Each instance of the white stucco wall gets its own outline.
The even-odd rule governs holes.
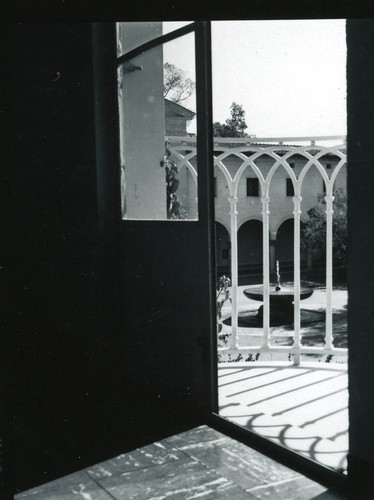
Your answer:
[[[160,166],[160,162],[163,158],[165,153],[165,121],[163,91],[163,49],[161,45],[137,56],[130,62],[142,68],[132,71],[124,72],[121,80],[120,103],[121,156],[124,167],[125,200],[124,207],[124,218],[131,219],[166,219],[166,195],[165,172]],[[123,23],[122,36],[122,51],[127,51],[161,34],[161,23]]]
[[[293,217],[293,198],[286,195],[286,180],[289,176],[285,169],[280,165],[272,178],[269,192],[270,202],[269,206],[270,214],[270,231],[274,238],[276,232],[282,222]],[[248,220],[254,219],[262,220],[261,189],[259,197],[246,197],[246,178],[257,176],[251,167],[247,167],[243,173],[238,186],[237,195],[238,227]],[[305,218],[309,209],[316,205],[318,194],[323,193],[323,179],[316,167],[312,166],[304,178],[301,194],[302,198],[301,207],[302,212],[301,219]],[[216,165],[214,174],[217,179],[217,196],[215,200],[215,215],[229,225],[230,223],[230,207],[228,199],[230,195],[228,184],[223,174]],[[232,178],[240,166],[241,160],[231,156],[224,161]],[[257,160],[256,164],[263,174],[267,173],[274,161],[272,158],[264,156]],[[346,166],[344,166],[337,177],[334,187],[346,189]],[[294,170],[297,177],[306,162],[305,159],[292,159],[295,164]],[[335,158],[321,159],[322,165],[331,164],[333,169],[326,172],[331,172],[338,162]]]

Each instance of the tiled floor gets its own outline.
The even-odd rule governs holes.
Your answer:
[[[273,441],[308,457],[318,462],[338,470],[346,469],[346,458],[348,450],[348,397],[346,365],[334,363],[304,363],[300,366],[294,366],[286,362],[258,362],[254,363],[233,363],[219,366],[219,399],[220,415]]]
[[[252,449],[205,426],[197,428],[117,457],[84,470],[17,495],[15,500],[80,500],[126,500],[200,499],[261,500],[343,500],[344,497],[295,472]]]

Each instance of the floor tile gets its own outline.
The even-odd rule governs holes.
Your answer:
[[[198,445],[190,446],[186,449],[182,447],[181,450],[185,451],[190,457],[202,463],[211,469],[215,470],[225,478],[233,481],[244,489],[274,481],[295,477],[297,473],[283,466],[243,444],[226,437],[226,441],[218,443],[207,443],[203,446]]]
[[[110,500],[111,498],[109,494],[95,482],[85,473],[82,471],[64,477],[40,486],[19,494],[15,496],[15,500],[53,500],[57,499],[66,500],[77,500],[81,499],[86,500]]]
[[[217,488],[215,491],[209,489],[209,487],[204,490],[197,491],[191,490],[187,492],[183,492],[179,495],[175,495],[172,499],[179,500],[193,499],[204,500],[257,500],[255,496],[254,496],[249,492],[244,491],[243,489],[236,485],[227,485],[219,491]]]
[[[236,485],[198,462],[189,458],[185,458],[177,461],[151,467],[146,469],[142,469],[99,480],[99,484],[104,488],[117,500],[151,500],[201,498],[209,498],[208,495],[228,494]]]
[[[205,425],[203,425],[190,430],[170,437],[160,442],[163,443],[165,442],[174,447],[181,449],[181,448],[186,449],[190,445],[201,444],[205,443],[212,442],[218,443],[226,440],[227,438],[225,435]]]
[[[181,458],[185,458],[185,454],[179,451],[167,442],[156,442],[142,448],[120,455],[111,459],[88,468],[86,471],[91,478],[98,479],[108,477],[130,471],[174,461]]]
[[[281,481],[256,488],[251,489],[248,491],[256,497],[259,500],[313,500],[316,496],[325,492],[326,488],[304,477],[294,478],[295,479]]]
[[[188,499],[221,500],[344,500],[342,497],[311,480],[237,441],[205,426],[202,426],[119,456],[90,468],[25,492],[16,496],[16,500],[103,500],[184,500]],[[334,441],[319,439],[313,450],[315,457],[322,456],[319,461],[336,459],[345,443],[345,435],[337,436]],[[285,438],[289,440],[303,438],[304,429],[288,426]],[[254,416],[254,419],[266,429],[270,428],[274,418],[270,415]],[[328,454],[326,446],[331,446]]]

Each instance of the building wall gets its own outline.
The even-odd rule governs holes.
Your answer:
[[[21,23],[10,26],[4,61],[8,61],[11,155],[2,165],[9,167],[6,215],[7,272],[11,272],[7,294],[6,327],[1,336],[1,378],[4,395],[1,418],[3,443],[2,472],[13,491],[20,491],[202,423],[210,400],[209,363],[210,288],[207,231],[206,222],[198,225],[173,222],[122,221],[119,201],[118,106],[116,74],[107,68],[115,68],[116,41],[113,23],[95,25],[75,23],[31,24]],[[163,173],[156,160],[154,169]]]
[[[239,182],[236,196],[238,200],[237,205],[238,235],[240,231],[239,246],[239,270],[261,269],[263,255],[256,250],[262,245],[262,233],[257,230],[251,232],[251,226],[245,223],[252,221],[262,221],[262,215],[261,188],[259,188],[259,196],[247,196],[247,178],[257,178],[256,172],[249,165],[243,172]],[[270,240],[276,241],[279,228],[288,220],[293,220],[294,203],[292,196],[287,196],[287,189],[286,185],[289,175],[281,165],[274,174],[270,186],[269,194],[270,200],[269,208],[270,212]],[[318,204],[318,196],[323,195],[325,188],[323,179],[316,166],[312,165],[304,178],[301,191],[301,221],[307,220],[307,211]],[[229,201],[230,193],[229,184],[221,169],[215,164],[214,171],[216,188],[215,205],[215,215],[216,221],[222,224],[230,230],[230,205]],[[188,213],[194,213],[196,191],[193,187],[193,179],[184,166],[178,175],[181,181],[177,194],[182,201],[184,207]],[[284,264],[292,262],[293,233],[288,232],[283,234],[282,243],[275,253],[271,253],[271,265],[273,268],[276,255],[284,257]],[[234,178],[242,163],[241,159],[233,154],[225,158],[223,162],[231,177]],[[274,162],[270,156],[263,155],[255,161],[263,176],[267,176]],[[341,189],[347,193],[347,166],[343,165],[334,183],[334,189]],[[221,244],[217,243],[216,253],[218,270],[223,269],[227,272],[230,267],[230,258],[223,258]],[[330,178],[339,159],[330,155],[319,160]],[[294,165],[295,176],[299,176],[307,160],[299,155],[295,155],[288,161]],[[301,256],[303,265],[307,263],[308,257],[304,251]],[[196,157],[192,157],[191,164],[198,170]],[[249,239],[255,239],[251,251]],[[256,152],[256,145],[252,148]]]
[[[286,197],[286,180],[289,176],[283,167],[279,167],[275,173],[271,182],[269,195],[270,199],[270,232],[275,236],[277,230],[281,223],[288,218],[293,218],[293,202],[292,197]],[[262,219],[261,189],[259,197],[248,197],[246,193],[246,178],[255,178],[256,174],[251,167],[247,167],[243,173],[238,186],[237,196],[238,200],[238,228],[247,220],[254,219]],[[301,194],[302,198],[301,217],[306,217],[308,210],[316,205],[318,195],[323,193],[323,180],[316,167],[311,167],[304,180]],[[217,196],[215,200],[215,215],[230,225],[229,187],[224,175],[216,165],[214,174],[217,179]],[[264,176],[269,172],[274,160],[265,156],[255,161]],[[242,161],[235,158],[232,154],[224,163],[233,178]],[[338,174],[335,184],[336,188],[340,187],[346,191],[346,180],[347,170],[345,165]],[[297,177],[307,160],[301,159],[295,159],[295,173]],[[322,165],[332,164],[332,170],[337,163],[337,160],[327,159],[321,161]]]
[[[165,131],[166,135],[185,136],[186,134],[186,119],[183,117],[179,117],[170,112],[168,113],[166,110],[165,119]]]
[[[124,167],[124,218],[133,219],[166,219],[166,196],[165,173],[160,167],[160,162],[163,158],[165,153],[165,111],[163,93],[163,46],[158,46],[135,57],[132,63],[141,68],[133,71],[127,71],[124,64],[121,72],[120,109],[121,148]],[[127,51],[161,34],[161,22],[156,23],[123,23],[121,31],[122,50]]]

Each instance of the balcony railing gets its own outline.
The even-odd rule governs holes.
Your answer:
[[[345,355],[347,349],[334,347],[333,322],[333,236],[334,190],[338,175],[346,165],[346,141],[344,136],[319,137],[253,138],[214,138],[214,168],[223,174],[227,187],[229,214],[228,226],[230,230],[231,248],[231,333],[228,346],[219,349],[220,355],[228,355],[283,352],[293,354],[294,364],[300,364],[301,354]],[[307,192],[308,186],[307,174],[313,166],[323,182],[326,219],[326,290],[324,346],[304,346],[302,340],[300,292],[301,292],[301,267],[300,250],[302,194]],[[263,327],[261,344],[254,346],[240,345],[238,329],[238,233],[238,188],[244,173],[249,168],[259,181],[261,206],[261,211],[256,216],[262,220]],[[271,190],[275,174],[283,170],[285,175],[291,179],[294,194],[292,198],[293,208],[292,212],[294,237],[293,248],[293,291],[294,295],[293,346],[279,346],[271,344],[270,323],[270,216]],[[166,137],[178,169],[186,167],[197,183],[196,150],[196,137]],[[297,173],[290,162],[297,156],[300,160]],[[334,158],[334,168],[326,167],[327,157]],[[216,212],[216,217],[220,220],[220,214]],[[231,166],[227,164],[230,156]]]

